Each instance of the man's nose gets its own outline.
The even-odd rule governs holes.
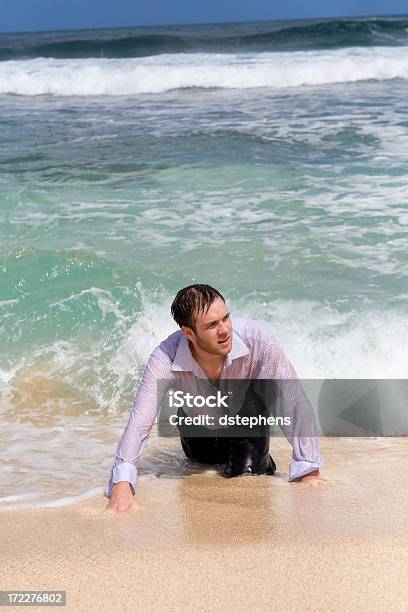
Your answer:
[[[218,335],[223,336],[223,335],[227,335],[229,331],[229,327],[227,323],[223,322],[221,322],[218,328]]]

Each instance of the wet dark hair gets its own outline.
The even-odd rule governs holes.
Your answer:
[[[219,291],[208,285],[202,284],[194,284],[181,289],[177,294],[171,306],[171,314],[179,327],[185,326],[195,331],[195,313],[206,312],[212,303],[218,298],[225,302],[224,298]]]

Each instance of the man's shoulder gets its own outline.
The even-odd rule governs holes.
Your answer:
[[[176,330],[166,338],[158,345],[155,348],[150,355],[158,358],[165,363],[171,366],[175,358],[180,341],[184,333],[180,330]]]
[[[262,378],[269,378],[272,372],[274,374],[278,371],[280,362],[286,363],[286,357],[280,344],[273,333],[268,323],[263,320],[253,319],[249,319],[241,317],[233,317],[233,329],[249,349],[252,361],[257,363],[260,367],[257,371],[257,377]]]
[[[267,322],[259,319],[252,319],[240,316],[233,316],[232,319],[233,325],[233,329],[240,337],[244,341],[252,342],[255,341],[260,341],[263,339],[272,341],[276,340]]]

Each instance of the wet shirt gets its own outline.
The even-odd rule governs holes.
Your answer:
[[[300,382],[292,365],[272,333],[263,321],[233,317],[232,349],[227,355],[221,373],[220,379],[232,380],[236,379],[285,381],[283,387],[284,401],[280,404],[282,417],[289,416],[294,426],[281,429],[292,447],[292,455],[289,467],[289,481],[305,475],[320,467],[323,462],[320,454],[315,419],[311,405],[302,393]],[[112,490],[112,484],[122,481],[130,482],[134,491],[137,479],[137,463],[142,453],[160,408],[160,390],[163,381],[202,379],[208,380],[206,374],[193,357],[188,341],[182,331],[178,330],[169,336],[153,350],[147,363],[132,406],[127,424],[116,448],[115,458],[104,494],[110,497]]]

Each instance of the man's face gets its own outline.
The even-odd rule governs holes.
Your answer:
[[[196,313],[195,318],[196,332],[184,326],[182,330],[190,341],[196,346],[205,351],[212,354],[222,355],[226,355],[232,350],[232,323],[229,310],[221,299],[217,298],[210,306],[207,312]]]

